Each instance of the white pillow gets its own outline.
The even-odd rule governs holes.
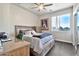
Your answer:
[[[33,37],[31,36],[33,36],[31,32],[32,31],[26,31],[25,34],[27,36]]]
[[[36,33],[33,29],[31,32],[34,36]]]

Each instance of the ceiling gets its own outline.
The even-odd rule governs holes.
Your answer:
[[[35,4],[31,3],[18,3],[20,4],[16,4],[19,6],[32,12],[39,15],[47,13],[49,13],[63,9],[71,7],[75,4],[73,3],[51,3],[54,5],[46,7],[46,10],[44,10],[38,11],[38,8],[33,8],[33,9],[31,8],[35,6]],[[49,3],[44,3],[47,4]]]

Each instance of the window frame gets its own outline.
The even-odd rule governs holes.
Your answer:
[[[78,25],[77,27],[78,23],[79,20],[77,19],[77,24],[76,23],[77,29],[78,32],[79,30]],[[79,11],[77,11],[77,18],[78,18],[79,14]]]
[[[70,31],[71,29],[71,20],[70,22],[71,18],[71,13],[67,13],[59,15],[55,16],[51,16],[54,17],[56,17],[56,26],[57,26],[56,30],[53,30],[52,27],[52,23],[51,26],[51,31]],[[69,25],[69,30],[59,30],[60,24],[60,16],[62,16],[63,15],[69,15],[70,16]],[[52,20],[52,19],[51,18],[51,20]]]

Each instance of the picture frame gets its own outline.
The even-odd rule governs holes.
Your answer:
[[[44,18],[46,19],[41,19],[41,29],[44,30],[48,30],[48,18]]]

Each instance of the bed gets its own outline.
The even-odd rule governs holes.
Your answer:
[[[31,48],[31,54],[36,55],[36,56],[45,56],[54,45],[55,41],[54,41],[54,38],[52,34],[49,33],[36,33],[36,27],[35,26],[19,26],[19,25],[17,25],[15,26],[15,38],[18,34],[20,30],[21,32],[23,34],[21,40],[24,40],[27,41],[31,43],[30,49]],[[32,35],[29,34],[29,33],[27,33],[29,30]],[[27,33],[27,34],[26,33]],[[29,35],[28,34],[29,34]]]

